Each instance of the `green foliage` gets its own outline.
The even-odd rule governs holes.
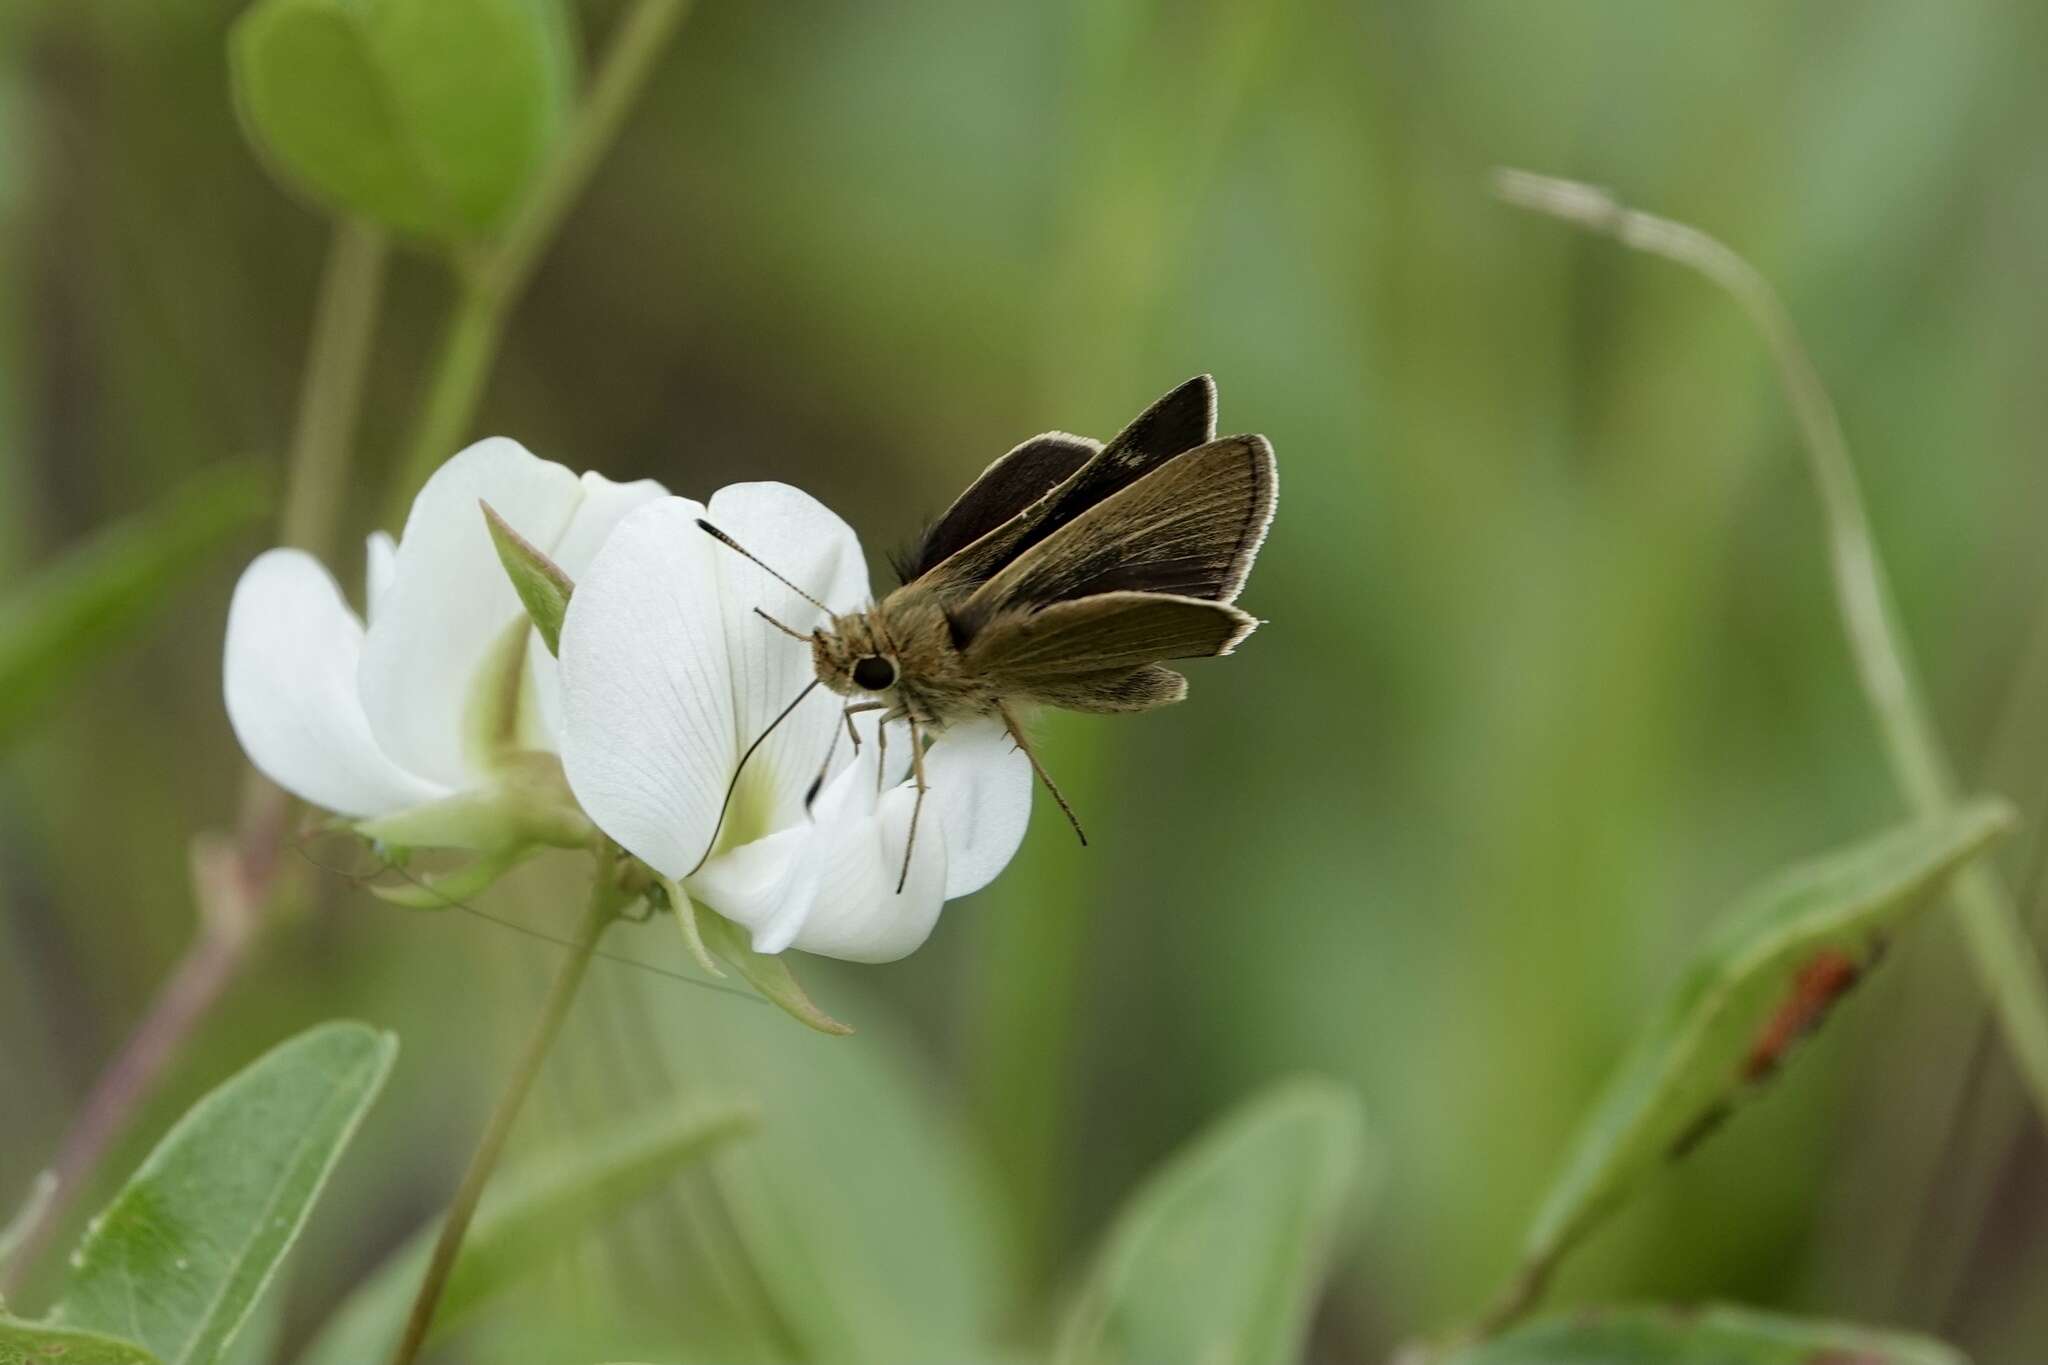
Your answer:
[[[2009,829],[2013,816],[2004,805],[1987,801],[1937,820],[1915,824],[1791,869],[1750,894],[1711,935],[1610,1083],[1529,1231],[1524,1247],[1524,1297],[1539,1287],[1549,1268],[1650,1172],[1690,1150],[1779,1068],[1787,1052],[1877,960],[1895,929],[1930,902],[1951,874]]]
[[[160,1365],[158,1358],[139,1345],[94,1333],[31,1323],[0,1317],[0,1365]]]
[[[120,1334],[147,1345],[168,1365],[210,1365],[223,1355],[299,1233],[318,1195],[388,1073],[398,1048],[395,1038],[354,1022],[332,1022],[315,1027],[278,1046],[206,1096],[182,1117],[88,1231],[53,1319],[63,1324]]]
[[[684,1168],[752,1128],[756,1117],[750,1106],[698,1104],[636,1120],[577,1144],[577,1150],[506,1172],[496,1179],[470,1230],[434,1321],[435,1336],[453,1329],[485,1302],[554,1261],[611,1215],[640,1201]],[[355,1290],[301,1357],[301,1365],[352,1365],[385,1359],[397,1341],[431,1251],[437,1228],[429,1225]]]
[[[247,134],[278,177],[339,213],[359,214],[404,232],[452,243],[483,237],[503,225],[558,142],[571,108],[573,73],[567,18],[559,0],[261,0],[236,23],[230,51],[235,97]]]
[[[1698,1309],[1635,1308],[1586,1310],[1533,1323],[1492,1341],[1456,1353],[1441,1365],[1967,1365],[1960,1353],[1929,1339],[1725,1307]]]
[[[558,654],[560,632],[575,585],[559,566],[511,527],[487,502],[481,505],[495,548],[513,586],[551,654]]]
[[[1365,1134],[1357,1102],[1347,1090],[1316,1080],[1286,1082],[1246,1103],[1147,1179],[1116,1219],[1093,1271],[1065,1323],[1056,1354],[1057,1365],[1167,1365],[1174,1361],[1207,1365],[1287,1365],[1299,1359],[1343,1210],[1357,1183]]]
[[[713,1306],[694,1301],[669,1319],[669,1338],[687,1341],[690,1353],[622,1342],[607,1352],[589,1344],[580,1355],[723,1361],[746,1357],[745,1343],[773,1342],[774,1357],[855,1365],[952,1365],[986,1356],[988,1343],[1014,1328],[1019,1310],[1017,1274],[1002,1254],[998,1197],[957,1115],[934,1090],[917,1042],[882,1014],[850,1041],[795,1027],[776,1011],[663,981],[623,982],[639,994],[648,1014],[646,1029],[684,1089],[740,1090],[758,1099],[764,1118],[759,1136],[722,1154],[711,1167],[716,1183],[703,1220],[693,1220],[693,1248],[683,1276],[712,1297],[718,1284],[749,1287]],[[864,1016],[870,1012],[854,972],[833,979]]]
[[[193,478],[156,506],[100,531],[8,595],[0,608],[0,745],[6,744],[41,707],[149,621],[168,603],[173,592],[229,540],[255,523],[269,506],[268,480],[253,464],[219,466]]]

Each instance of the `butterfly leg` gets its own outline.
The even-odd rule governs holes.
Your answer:
[[[923,732],[918,718],[913,714],[908,717],[911,730],[912,764],[916,789],[916,795],[906,840],[905,850],[896,893],[900,895],[906,883],[919,820],[927,789],[924,762]]]
[[[1027,758],[1034,772],[1052,796],[1068,820],[1084,848],[1088,843],[1085,833],[1074,811],[1033,750],[1021,726],[1007,705],[999,702],[997,709],[1012,739]]]
[[[828,776],[839,738],[839,729],[835,727],[827,752],[817,774],[807,789],[804,802],[807,815]],[[857,756],[861,742],[853,723],[853,715],[863,712],[883,709],[884,703],[870,702],[851,705],[843,710],[845,732],[850,738]]]

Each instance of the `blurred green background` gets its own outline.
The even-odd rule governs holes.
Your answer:
[[[1842,410],[1939,719],[1970,782],[2014,797],[2029,823],[2005,855],[2029,916],[2047,918],[2030,865],[2048,765],[2043,343],[2048,343],[2048,8],[2023,2],[1634,3],[746,4],[701,0],[517,312],[477,424],[557,460],[702,496],[736,478],[800,483],[859,527],[877,566],[995,454],[1048,427],[1105,435],[1189,373],[1217,374],[1225,429],[1268,433],[1281,456],[1282,506],[1244,604],[1271,623],[1229,664],[1196,665],[1190,704],[1146,717],[1047,719],[1046,749],[1095,840],[1080,850],[1042,799],[1022,856],[991,890],[950,907],[929,947],[889,968],[804,964],[812,993],[862,1032],[825,1041],[761,1006],[604,963],[520,1143],[558,1141],[682,1088],[763,1094],[771,1122],[751,1175],[686,1184],[572,1255],[468,1359],[903,1360],[890,1335],[912,1299],[1025,1352],[1119,1197],[1208,1118],[1276,1074],[1317,1070],[1358,1087],[1383,1147],[1380,1198],[1361,1210],[1316,1329],[1316,1360],[1364,1360],[1466,1313],[1494,1288],[1581,1112],[1673,968],[1720,907],[1770,869],[1901,815],[1836,627],[1814,497],[1764,353],[1732,305],[1692,276],[1494,204],[1485,177],[1500,162],[1587,179],[1724,236],[1782,286]],[[224,59],[232,0],[22,0],[0,11],[0,569],[10,581],[226,457],[282,463],[327,224],[268,180],[236,129]],[[1558,1297],[1721,1296],[1940,1331],[1991,1363],[2038,1359],[2048,1323],[2048,1167],[1944,916],[1928,918],[1761,1105],[1638,1203],[1564,1274]],[[232,820],[241,763],[219,701],[218,650],[233,577],[268,536],[253,533],[180,591],[156,628],[39,710],[0,760],[0,1204],[22,1192],[191,931],[186,842]],[[350,1281],[444,1200],[556,953],[470,916],[403,913],[308,865],[300,900],[126,1147],[131,1159],[188,1098],[292,1027],[344,1012],[400,1031],[401,1069],[295,1263],[286,1338],[301,1341]],[[424,257],[402,256],[392,274],[346,521],[353,548],[378,515],[450,288]],[[571,923],[578,865],[564,858],[493,892],[487,909],[554,933]],[[612,937],[614,952],[672,964],[679,949],[660,924]],[[577,15],[591,48],[623,7],[592,0]]]

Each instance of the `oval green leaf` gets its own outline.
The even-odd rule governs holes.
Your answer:
[[[262,0],[236,21],[230,44],[232,86],[245,129],[259,153],[285,183],[340,212],[362,215],[400,231],[448,242],[476,239],[503,225],[556,145],[569,115],[574,74],[566,14],[559,0]]]
[[[397,1051],[396,1038],[358,1023],[332,1021],[281,1044],[210,1093],[181,1118],[89,1230],[52,1320],[139,1341],[169,1365],[210,1365],[221,1358],[301,1230],[324,1184],[385,1079]]]
[[[1441,1365],[1968,1365],[1961,1354],[1938,1342],[1921,1337],[1727,1307],[1699,1309],[1629,1308],[1583,1310],[1530,1324],[1491,1341],[1456,1353]]]
[[[1521,1273],[1504,1311],[1515,1312],[1538,1294],[1552,1267],[1649,1173],[1687,1153],[1778,1071],[1789,1052],[1876,961],[1901,923],[1929,904],[1951,874],[2004,833],[2013,821],[2005,805],[1986,801],[1795,867],[1753,891],[1719,924],[1608,1085],[1526,1236]]]
[[[161,1365],[156,1356],[134,1343],[89,1332],[0,1318],[0,1365]]]
[[[148,623],[195,570],[263,515],[270,503],[268,478],[257,466],[236,464],[207,470],[170,494],[162,503],[99,532],[8,593],[0,608],[0,745],[6,742],[85,670]]]
[[[756,1115],[751,1105],[698,1104],[626,1123],[577,1145],[576,1151],[534,1161],[499,1176],[477,1213],[436,1315],[430,1341],[457,1327],[479,1306],[575,1247],[579,1238],[596,1231],[608,1217],[635,1204],[691,1164],[755,1127]],[[350,1295],[300,1358],[301,1365],[358,1365],[385,1360],[395,1347],[439,1230],[437,1224],[424,1228]]]
[[[1199,1362],[1203,1365],[1291,1365],[1301,1354],[1315,1299],[1325,1276],[1339,1220],[1358,1180],[1364,1143],[1363,1118],[1351,1093],[1324,1081],[1300,1080],[1283,1083],[1239,1107],[1147,1179],[1116,1219],[1093,1270],[1065,1322],[1055,1356],[1058,1365],[1159,1365],[1163,1362]]]

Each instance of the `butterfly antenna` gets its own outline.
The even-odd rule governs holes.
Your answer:
[[[768,565],[706,519],[698,518],[695,524],[713,538],[755,564],[786,587],[829,616],[833,614],[830,608],[817,598]]]
[[[757,605],[751,610],[765,621],[783,633],[801,642],[809,643],[812,637],[798,631],[775,618]]]
[[[765,740],[808,696],[820,683],[814,678],[802,688],[797,695],[749,745],[742,755],[727,788],[714,828],[703,853],[686,876],[693,875],[704,866],[715,848],[739,781],[747,763]]]

